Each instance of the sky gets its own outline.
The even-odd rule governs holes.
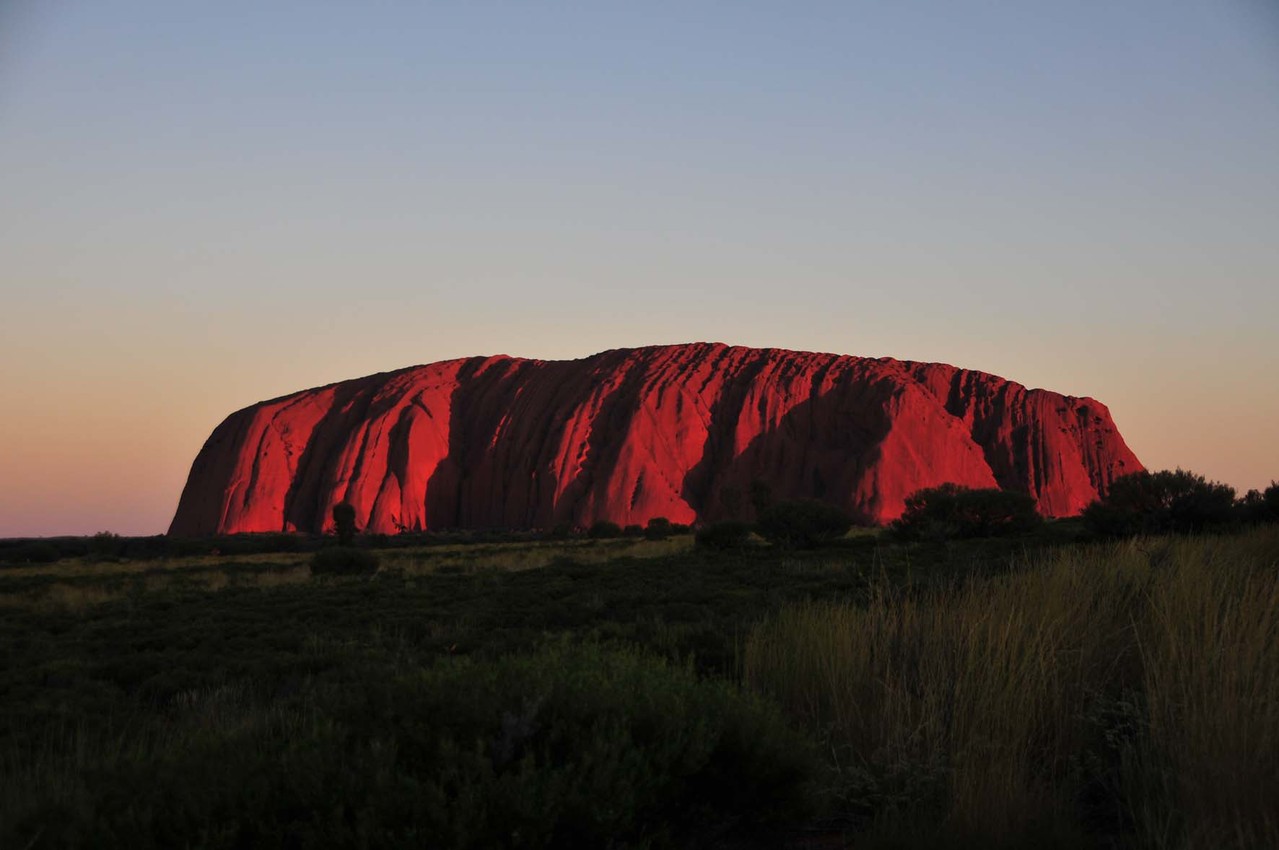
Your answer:
[[[296,390],[404,366],[484,353],[570,359],[617,347],[699,341],[945,362],[1107,404],[1128,444],[1149,468],[1186,468],[1246,491],[1279,476],[1279,8],[1267,0],[1130,0],[1123,2],[488,3],[0,0],[0,537],[95,533],[158,534],[167,528],[192,461],[212,429],[233,410]]]

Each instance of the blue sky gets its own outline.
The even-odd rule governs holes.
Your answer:
[[[0,476],[18,484],[0,507],[0,534],[163,530],[202,439],[232,409],[309,385],[446,357],[499,352],[545,358],[582,356],[607,347],[702,340],[948,362],[1107,402],[1136,454],[1153,467],[1182,465],[1247,489],[1278,477],[1279,367],[1279,13],[1267,2],[698,4],[179,3],[51,0],[0,7],[0,280],[5,306],[0,343],[0,394],[20,401],[0,425]]]

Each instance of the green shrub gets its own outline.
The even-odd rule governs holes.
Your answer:
[[[1279,482],[1273,482],[1265,491],[1253,490],[1248,491],[1235,505],[1235,513],[1241,522],[1247,524],[1255,524],[1269,522],[1279,522]]]
[[[120,536],[109,531],[101,531],[92,537],[89,544],[89,553],[96,558],[106,560],[117,559],[124,554],[125,542]]]
[[[1225,484],[1207,481],[1204,477],[1179,468],[1175,471],[1139,472],[1121,477],[1112,482],[1106,495],[1085,508],[1082,516],[1087,528],[1095,534],[1107,537],[1121,537],[1143,534],[1186,533],[1223,527],[1237,519],[1233,488]]]
[[[547,532],[546,536],[550,539],[560,540],[572,538],[575,530],[571,524],[562,522],[555,525]]]
[[[605,539],[616,538],[622,536],[623,530],[617,523],[605,520],[599,520],[590,527],[588,533],[588,537],[595,539]]]
[[[45,541],[54,545],[57,549],[61,558],[84,557],[90,555],[90,538],[77,537],[75,538],[56,538]]]
[[[651,540],[658,540],[667,538],[673,533],[671,521],[665,517],[653,517],[648,522],[644,530],[645,537]]]
[[[790,548],[811,548],[843,537],[852,525],[850,518],[835,506],[819,501],[792,501],[776,503],[766,508],[759,517],[756,528],[760,535],[775,545]]]
[[[738,549],[745,546],[751,532],[751,526],[744,522],[729,520],[710,524],[698,530],[695,537],[695,542],[697,546],[718,550],[725,550]]]
[[[75,791],[74,806],[27,806],[8,812],[0,827],[18,845],[105,847],[375,847],[504,848],[716,846],[726,834],[804,814],[814,762],[810,747],[784,724],[776,708],[724,681],[700,680],[694,672],[639,653],[557,645],[539,652],[487,661],[448,658],[428,668],[371,669],[313,682],[285,704],[257,705],[250,697],[222,696],[206,707],[196,700],[188,722],[152,745],[119,748],[94,762],[82,754],[67,782]]]
[[[5,553],[4,559],[13,563],[44,564],[56,562],[61,556],[59,549],[53,543],[45,541],[32,541],[14,547]]]
[[[312,557],[311,570],[312,574],[317,576],[326,575],[340,576],[345,575],[370,575],[376,572],[379,562],[378,556],[373,552],[353,547],[337,546],[318,550]]]
[[[335,532],[342,546],[349,546],[356,532],[356,514],[354,506],[346,502],[342,502],[334,505],[332,509],[332,516]]]
[[[1027,494],[993,488],[974,489],[951,483],[921,490],[907,498],[902,516],[891,525],[898,535],[906,539],[934,539],[975,538],[1024,534],[1034,530],[1042,523],[1033,499]]]
[[[165,553],[167,557],[187,557],[207,555],[213,550],[214,544],[207,538],[166,537],[165,544]]]

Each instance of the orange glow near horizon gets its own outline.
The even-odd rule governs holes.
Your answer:
[[[224,373],[206,370],[204,381],[189,381],[186,375],[200,373],[194,364],[155,358],[147,368],[112,379],[100,358],[98,367],[49,381],[46,375],[10,376],[9,399],[20,399],[26,415],[0,418],[0,443],[21,449],[0,455],[0,537],[90,534],[103,530],[132,535],[160,534],[166,530],[193,459],[214,426],[235,409],[266,398],[348,377],[333,363],[319,366],[310,377],[305,368],[292,368],[292,385],[282,385],[268,369],[250,370],[246,364]],[[1182,371],[1174,391],[1137,373],[1126,375],[1121,363],[1100,384],[1130,383],[1128,393],[1084,392],[1076,386],[1062,388],[1098,398],[1110,408],[1120,432],[1144,464],[1151,469],[1182,467],[1233,485],[1239,492],[1264,487],[1279,475],[1279,459],[1269,426],[1279,419],[1279,403],[1275,398],[1239,399],[1237,388],[1210,375]],[[363,372],[383,371],[408,364],[387,364],[380,368],[366,363]],[[1030,385],[1056,389],[1050,382],[1022,381]],[[1049,369],[1029,358],[1022,365]]]
[[[731,27],[713,6],[688,3],[677,15],[653,14],[646,4],[602,4],[560,9],[511,3],[498,16],[480,4],[280,4],[0,3],[0,258],[0,536],[164,532],[192,462],[211,430],[234,409],[306,388],[436,360],[498,353],[547,359],[578,358],[611,348],[704,341],[952,364],[1106,404],[1127,444],[1149,468],[1183,467],[1246,491],[1279,478],[1279,353],[1274,330],[1279,311],[1279,67],[1272,19],[1246,4],[1055,4],[1011,14],[999,5],[819,3],[802,16],[777,3],[735,7]]]

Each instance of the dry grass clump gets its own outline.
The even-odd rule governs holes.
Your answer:
[[[1186,845],[1200,847],[1279,847],[1279,563],[1275,549],[1255,546],[1260,542],[1277,543],[1274,530],[1243,540],[1237,548],[1200,540],[1172,546],[1166,573],[1151,596],[1140,640],[1149,728],[1142,775],[1146,801],[1138,815],[1147,832],[1160,836],[1171,823],[1185,833]],[[1162,846],[1183,846],[1172,839]]]
[[[176,572],[218,569],[229,562],[248,561],[258,564],[286,565],[304,563],[308,555],[300,552],[268,552],[245,556],[223,555],[198,555],[151,559],[100,558],[90,555],[62,559],[53,563],[10,568],[11,574],[28,577],[41,576],[64,578],[104,578],[151,573],[161,570]]]
[[[14,589],[0,589],[0,610],[14,609],[53,613],[62,612],[81,613],[103,604],[144,595],[160,595],[171,592],[215,592],[228,587],[250,587],[267,588],[310,581],[310,569],[303,563],[290,566],[287,561],[263,570],[261,564],[245,570],[245,564],[225,563],[219,568],[190,568],[175,570],[154,567],[148,572],[133,570],[115,574],[103,573],[90,582],[69,573],[65,579],[57,578],[28,582]]]
[[[276,587],[310,580],[310,552],[259,553],[248,556],[206,555],[148,560],[69,558],[56,563],[9,570],[0,586],[0,609],[81,612],[101,604],[141,594],[154,594],[175,591],[216,591],[228,587]],[[408,577],[441,573],[471,573],[484,570],[511,572],[542,568],[566,559],[581,564],[605,564],[620,558],[657,559],[675,556],[692,548],[691,536],[685,535],[662,539],[570,540],[561,541],[442,545],[412,548],[376,550],[384,571]]]
[[[571,560],[580,564],[603,564],[621,558],[650,559],[670,557],[692,548],[691,536],[683,535],[654,540],[635,538],[502,543],[487,545],[438,546],[383,552],[383,570],[400,571],[407,576],[432,574],[442,572],[469,572],[479,569],[518,571],[542,568],[562,560]]]
[[[847,817],[859,816],[887,835],[914,832],[988,844],[1076,843],[1081,831],[1111,835],[1155,847],[1279,847],[1279,532],[1269,528],[1238,537],[1138,541],[1109,546],[1057,550],[1007,576],[972,580],[954,588],[879,590],[866,606],[817,602],[786,609],[754,630],[743,651],[746,682],[777,699],[821,734],[838,766],[832,792]]]

